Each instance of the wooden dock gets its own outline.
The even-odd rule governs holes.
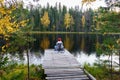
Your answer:
[[[63,52],[54,51],[53,49],[49,49],[45,50],[44,60],[43,63],[43,67],[46,75],[47,75],[46,79],[49,80],[94,80],[96,79],[91,79],[89,75],[87,75],[81,67],[80,65],[74,57],[74,56],[70,54],[70,52],[66,50]]]

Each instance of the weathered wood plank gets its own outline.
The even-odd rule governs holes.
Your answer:
[[[45,70],[45,74],[47,75],[46,79],[49,80],[90,80],[88,76],[85,74],[83,70],[80,66],[80,65],[77,61],[72,54],[68,53],[70,52],[66,50],[63,52],[58,52],[51,49],[47,49],[49,50],[45,50],[44,60],[43,63],[43,67]]]
[[[50,80],[90,80],[87,78],[68,78],[66,79],[47,79]]]
[[[65,70],[61,69],[57,70],[59,69],[48,69],[50,70],[46,69],[45,72],[47,74],[65,74],[63,73],[70,74],[76,73],[80,74],[85,72],[83,70],[75,69],[77,70],[70,69],[72,70],[67,70],[63,69]]]
[[[84,73],[78,73],[80,74],[76,73],[72,73],[68,74],[69,73],[65,73],[61,74],[49,74],[51,75],[47,74],[47,77],[58,77],[71,76],[77,76],[84,75]]]
[[[71,67],[78,66],[79,68],[80,65],[75,59],[73,56],[73,55],[67,53],[69,52],[65,51],[65,53],[56,53],[54,50],[52,51],[49,50],[45,52],[45,54],[43,66],[45,68],[50,67],[54,67],[52,66],[57,67],[69,67],[67,66]]]
[[[56,76],[52,77],[49,77],[45,78],[49,80],[50,79],[54,80],[52,79],[68,79],[69,78],[70,79],[75,78],[86,79],[90,79],[85,75],[78,75],[76,76],[61,76],[57,77],[59,76],[55,77]]]

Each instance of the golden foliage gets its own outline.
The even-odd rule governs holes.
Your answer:
[[[82,25],[84,28],[85,24],[85,16],[83,14],[82,19]]]
[[[100,30],[100,22],[96,22],[96,28],[94,29],[99,30]]]
[[[48,49],[49,48],[50,42],[48,38],[46,36],[41,42],[40,47],[43,49]]]
[[[7,39],[5,38],[6,36],[9,37],[11,33],[12,35],[12,33],[17,31],[20,30],[21,27],[25,27],[28,21],[29,20],[19,20],[19,21],[14,17],[16,16],[12,16],[13,11],[17,9],[17,7],[13,4],[9,7],[5,7],[5,5],[3,3],[4,0],[0,0],[0,34],[4,36],[5,40]],[[2,51],[5,52],[7,47],[8,47],[8,43],[6,43],[6,44],[2,46]],[[8,37],[7,40],[8,42]]]
[[[116,41],[119,46],[120,44],[120,38]]]
[[[84,3],[89,4],[92,2],[96,1],[97,0],[82,0],[82,4],[86,4]]]
[[[111,51],[112,50],[114,49],[114,45],[108,45],[108,47]]]
[[[85,39],[83,35],[82,38],[81,45],[80,46],[81,50],[84,50],[85,48]]]
[[[96,49],[100,48],[100,46],[101,46],[99,42],[97,40],[96,45]]]
[[[41,19],[41,22],[43,26],[48,27],[49,23],[50,25],[50,20],[48,14],[48,12],[46,11]]]
[[[64,45],[67,50],[71,50],[73,46],[73,41],[71,40],[70,39],[67,35],[64,41]]]
[[[75,23],[74,22],[72,15],[71,15],[68,13],[66,13],[64,19],[64,24],[66,27],[66,29]]]
[[[70,15],[71,14],[67,13],[66,12],[64,20],[64,25],[66,26],[66,30],[70,25]]]
[[[13,5],[12,7],[7,8],[3,6],[0,6],[0,34],[7,35],[16,31],[19,30],[19,27],[23,27],[27,25],[26,24],[28,20],[22,20],[18,22],[19,21],[15,21],[14,16],[11,16],[12,12],[13,11],[17,8]]]
[[[5,47],[7,46],[5,45],[3,46],[2,47],[2,51],[5,52],[6,51]]]
[[[0,0],[0,5],[3,1],[5,0]]]

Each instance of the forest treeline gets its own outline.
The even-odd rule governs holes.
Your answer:
[[[113,2],[115,2],[112,6],[111,1],[105,0],[107,7],[101,7],[96,10],[92,10],[91,7],[88,7],[85,11],[83,11],[83,7],[84,3],[87,7],[88,4],[90,6],[90,3],[93,1],[86,3],[83,2],[87,0],[83,0],[82,3],[83,5],[81,7],[77,6],[74,7],[76,8],[68,8],[64,5],[61,5],[61,3],[56,3],[55,6],[50,6],[50,5],[48,2],[46,6],[42,7],[40,4],[36,6],[36,7],[30,4],[29,3],[29,7],[25,8],[24,7],[24,3],[20,2],[8,3],[5,4],[9,5],[7,4],[11,5],[8,7],[15,5],[16,9],[12,10],[12,12],[11,16],[13,17],[13,21],[18,22],[24,20],[26,21],[21,22],[19,26],[26,26],[26,28],[28,28],[33,31],[49,31],[56,32],[54,31],[67,32],[91,32],[96,30],[94,29],[97,29],[102,26],[100,22],[102,21],[98,18],[101,18],[101,13],[103,13],[103,15],[109,13],[111,14],[110,9],[111,9],[115,6],[119,6],[119,3],[116,1]],[[96,0],[92,0],[94,1]],[[17,24],[16,26],[18,26]],[[2,30],[3,32],[3,29]]]
[[[100,19],[101,13],[109,14],[109,10],[110,11],[116,6],[120,7],[119,6],[119,4],[115,4],[119,2],[115,1],[115,2],[117,2],[112,5],[110,1],[106,0],[107,7],[101,7],[96,10],[92,10],[90,7],[84,11],[83,10],[83,6],[80,8],[79,6],[75,6],[75,8],[68,8],[65,6],[63,5],[62,7],[61,3],[56,3],[56,5],[54,6],[50,6],[50,5],[48,2],[46,7],[41,7],[41,5],[37,6],[38,7],[34,7],[32,6],[28,8],[30,9],[25,9],[28,13],[29,18],[30,22],[29,20],[29,25],[31,25],[33,31],[62,31],[66,32],[64,31],[71,32],[91,32],[95,30],[95,29],[98,28],[98,24],[100,28],[101,27],[98,19],[99,17]],[[21,6],[22,14],[24,14],[24,11],[22,8]]]
[[[42,7],[40,6],[35,8],[31,7],[30,9],[24,9],[22,5],[19,9],[21,12],[21,14],[25,16],[25,15],[29,18],[30,22],[29,20],[29,25],[31,26],[33,31],[61,31],[78,32],[91,32],[92,30],[93,21],[93,17],[95,14],[95,12],[90,8],[85,11],[86,12],[82,12],[82,10],[77,6],[74,8],[69,8],[69,9],[65,6],[61,6],[61,3],[57,4],[57,2],[55,6],[51,6],[50,7],[49,2],[46,7]],[[20,15],[19,13],[16,15]]]
[[[33,74],[34,77],[33,78],[31,77],[31,73],[33,70],[31,67],[29,67],[29,53],[30,53],[30,50],[32,48],[32,45],[34,43],[35,39],[34,39],[32,34],[30,34],[31,31],[43,32],[43,31],[47,33],[47,31],[55,32],[56,31],[62,32],[62,31],[66,33],[66,30],[67,32],[92,32],[93,31],[99,32],[106,38],[102,39],[102,43],[98,43],[99,38],[98,35],[96,34],[97,37],[96,37],[95,49],[96,49],[97,56],[103,55],[108,55],[110,57],[111,56],[111,59],[112,59],[112,56],[115,51],[116,55],[120,55],[120,52],[118,52],[120,48],[120,36],[119,37],[117,37],[112,34],[112,36],[107,33],[120,33],[120,0],[105,0],[107,7],[100,7],[97,10],[92,10],[90,7],[86,11],[82,12],[83,10],[82,10],[85,3],[85,5],[87,5],[97,0],[82,0],[82,4],[81,8],[80,8],[76,6],[75,8],[70,8],[68,9],[66,6],[62,6],[61,3],[57,4],[55,6],[51,6],[49,5],[49,2],[46,7],[41,7],[41,5],[39,5],[37,7],[34,7],[33,5],[29,4],[30,7],[29,8],[24,8],[24,6],[22,2],[15,2],[20,0],[11,0],[12,2],[10,2],[10,0],[0,0],[0,74],[1,74],[0,80],[6,80],[6,79],[13,80],[18,78],[22,80],[40,79],[43,75],[40,74],[44,74],[42,72],[40,72],[37,70],[38,72],[36,72],[35,71],[33,73],[39,73],[38,75],[35,75]],[[14,60],[10,63],[9,58],[7,56],[6,57],[4,55],[6,53],[6,55],[7,55],[7,53],[13,54],[12,53],[24,53],[24,50],[27,56],[27,66],[24,67],[24,69],[23,69],[23,65],[17,66],[16,64],[14,64]],[[103,72],[106,74],[106,73],[111,73],[106,75],[108,75],[107,78],[105,78],[105,80],[107,79],[108,80],[110,79],[110,75],[112,80],[112,77],[116,78],[116,76],[112,76],[113,71],[112,70],[114,69],[112,68],[112,60],[110,61],[111,62],[111,68],[110,69],[106,69],[110,71],[105,71],[103,68],[107,67],[99,62],[99,66],[103,66],[103,68],[97,67],[102,70],[101,70],[96,69],[97,66],[94,67],[94,69],[90,69],[88,68],[90,70],[93,72],[93,75],[96,77],[99,77],[97,78],[98,80],[104,79],[104,76],[107,76],[103,74]],[[84,49],[84,45],[90,46],[92,48],[90,44],[90,40],[88,38],[85,38],[86,39],[82,38],[82,39],[80,39],[82,44],[81,44],[81,50]],[[44,46],[44,48],[46,48],[46,44],[48,49],[49,42],[49,39],[51,40],[51,38],[48,39],[45,35],[44,41],[41,41],[41,45],[40,46]],[[67,44],[65,44],[69,49],[72,48],[72,46],[69,46],[69,42],[72,45],[74,43],[66,36],[66,38],[65,39]],[[88,44],[84,44],[84,43],[86,40],[88,41]],[[75,38],[75,35],[72,40],[80,37],[80,36]],[[36,65],[36,68],[34,68],[34,70],[39,69]],[[119,11],[117,12],[115,9],[117,7]],[[75,46],[77,45],[80,46],[79,44],[81,43],[76,43]],[[95,71],[94,72],[93,71],[95,69],[97,70],[97,72]],[[39,1],[39,0],[33,0],[33,1]],[[39,40],[43,40],[40,37]],[[14,67],[14,70],[15,72],[12,72]],[[96,74],[100,74],[100,76],[96,75]],[[119,78],[113,80],[119,80]],[[7,1],[5,4],[4,1]],[[21,66],[22,68],[18,68],[19,67]],[[120,60],[119,60],[119,64],[120,64]],[[106,37],[106,35],[109,37]],[[21,71],[19,69],[22,69]],[[103,71],[102,73],[101,70]],[[84,36],[82,36],[83,38]],[[93,41],[93,38],[92,41]],[[29,71],[32,70],[32,71]],[[20,77],[17,76],[20,76]],[[94,74],[95,73],[95,75]]]

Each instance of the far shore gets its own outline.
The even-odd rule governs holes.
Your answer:
[[[35,34],[101,34],[103,33],[98,32],[66,32],[58,31],[54,32],[50,31],[30,31],[30,33]],[[120,33],[104,33],[102,34],[105,35],[107,34],[112,35],[120,35]]]

